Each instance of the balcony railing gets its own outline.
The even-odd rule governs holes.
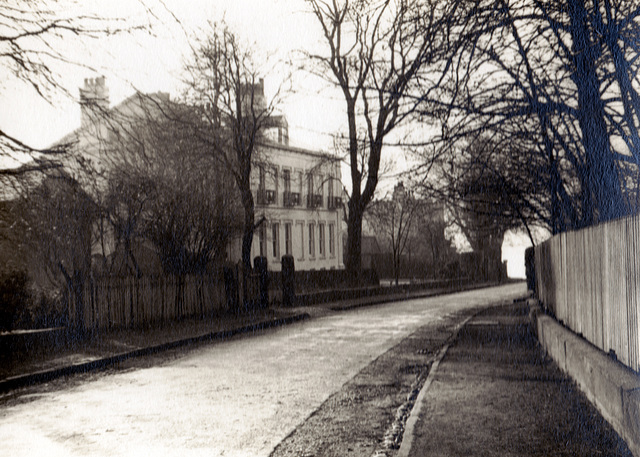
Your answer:
[[[268,190],[262,189],[258,190],[257,197],[257,205],[273,205],[276,201],[276,192],[273,190]]]
[[[307,195],[307,207],[312,208],[318,208],[323,206],[323,196],[320,194],[310,194],[312,195]]]
[[[300,204],[300,194],[295,192],[283,192],[283,202],[284,206],[289,207],[299,206]]]
[[[327,207],[330,209],[334,209],[342,207],[342,198],[340,197],[327,197]]]

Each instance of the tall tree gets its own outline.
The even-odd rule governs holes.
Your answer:
[[[253,164],[265,160],[258,145],[265,129],[271,125],[277,95],[268,103],[265,97],[263,80],[260,76],[260,67],[254,60],[252,51],[240,42],[236,35],[224,24],[212,24],[208,36],[195,47],[191,62],[187,65],[188,79],[187,101],[199,107],[201,116],[204,121],[203,128],[197,128],[196,135],[208,145],[208,156],[223,166],[231,175],[239,192],[243,211],[242,262],[247,272],[251,267],[251,247],[256,226],[254,197],[251,190],[251,172]]]
[[[638,68],[638,49],[640,6],[637,1],[560,0],[545,2],[537,0],[502,0],[498,2],[468,1],[460,9],[466,46],[461,48],[444,90],[428,100],[427,109],[437,106],[448,115],[440,119],[443,133],[434,141],[450,153],[451,162],[475,162],[493,175],[494,182],[501,183],[512,204],[513,211],[503,213],[508,217],[526,220],[525,224],[542,226],[554,233],[618,217],[636,209],[640,158],[638,154],[638,92],[631,83]],[[475,143],[484,143],[488,140],[493,153],[469,157],[487,148],[469,148]]]
[[[348,143],[348,161],[350,168],[351,193],[347,205],[348,238],[345,263],[348,270],[354,273],[361,269],[361,246],[363,213],[374,196],[378,182],[380,165],[385,139],[398,127],[413,115],[418,105],[417,99],[410,97],[418,91],[429,93],[438,83],[439,76],[448,63],[448,21],[455,9],[455,3],[434,1],[392,0],[375,1],[365,0],[306,0],[321,28],[326,54],[307,54],[315,66],[311,70],[340,89],[345,102]],[[425,74],[424,68],[431,66],[431,72]],[[364,153],[365,160],[360,160]]]

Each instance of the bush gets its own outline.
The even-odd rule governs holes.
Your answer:
[[[36,328],[41,328],[60,327],[68,325],[68,316],[62,301],[59,296],[55,296],[51,297],[43,294],[35,306],[30,311],[30,319],[29,326]]]
[[[29,295],[27,287],[28,281],[27,273],[23,271],[15,271],[7,274],[0,279],[0,330],[11,330],[26,307]]]
[[[456,259],[446,264],[444,268],[443,268],[440,273],[441,278],[446,279],[459,279],[462,275],[462,269],[460,261]]]

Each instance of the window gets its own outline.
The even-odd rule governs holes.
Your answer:
[[[309,254],[310,258],[316,257],[315,256],[315,224],[313,223],[309,223],[308,228],[309,233],[308,234],[309,250]]]
[[[295,196],[292,194],[291,183],[291,170],[287,169],[283,169],[282,173],[283,177],[283,205],[287,207],[292,207],[299,203],[298,198],[299,200],[299,195]]]
[[[273,176],[273,180],[272,185],[273,183],[273,188],[272,190],[276,192],[278,191],[278,168],[277,166],[273,166],[272,170]]]
[[[318,248],[320,257],[324,257],[325,255],[325,225],[323,224],[318,224],[319,235],[318,238]]]
[[[257,204],[262,205],[269,204],[269,200],[268,193],[269,193],[266,188],[266,172],[264,167],[261,164],[258,168],[259,175],[259,179],[257,195]]]
[[[334,195],[334,187],[333,178],[330,176],[329,175],[328,182],[328,199],[330,203],[331,201],[330,205],[332,205],[334,200],[333,201]]]
[[[258,230],[259,242],[259,248],[260,252],[259,253],[261,257],[266,257],[267,252],[266,237],[266,232],[265,223],[261,224]]]
[[[313,174],[309,173],[307,176],[307,181],[308,185],[307,192],[308,198],[311,199],[313,194],[314,194],[314,179]]]
[[[291,255],[292,253],[292,224],[290,223],[285,223],[285,251],[286,255]]]
[[[299,255],[300,255],[299,259],[302,260],[304,259],[305,244],[304,243],[304,223],[303,221],[299,221],[295,223],[299,226],[299,230],[297,230],[299,234],[300,238],[300,244],[299,242],[300,250]]]
[[[335,257],[335,225],[333,224],[329,224],[329,254],[331,257]]]
[[[279,225],[278,223],[273,223],[272,226],[272,249],[273,257],[277,259],[278,258],[279,258]]]

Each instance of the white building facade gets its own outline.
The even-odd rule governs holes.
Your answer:
[[[260,222],[254,233],[251,258],[262,256],[267,258],[268,268],[274,271],[281,270],[281,257],[288,254],[294,257],[296,270],[344,269],[342,249],[343,215],[340,161],[330,154],[289,146],[287,120],[282,116],[271,116],[264,132],[266,139],[258,145],[253,166],[251,183],[255,207],[255,222]],[[81,109],[81,127],[65,137],[59,143],[73,142],[75,151],[91,161],[97,170],[105,169],[114,164],[118,156],[110,156],[109,146],[112,138],[125,131],[138,120],[153,115],[154,108],[169,102],[169,95],[162,93],[144,95],[140,94],[133,95],[114,107],[109,107],[109,94],[104,77],[85,80],[85,86],[80,89]],[[241,258],[241,238],[231,240],[227,250],[227,259],[238,263]],[[75,173],[73,161],[64,165],[76,179],[81,179],[82,172]],[[256,89],[256,96],[262,101],[264,88],[262,79]],[[114,249],[109,245],[103,255],[109,255]]]
[[[255,220],[258,225],[255,231],[252,246],[252,259],[259,256],[267,258],[269,270],[280,271],[282,255],[293,255],[296,270],[344,269],[341,238],[343,219],[341,172],[339,160],[330,155],[290,146],[286,142],[286,135],[278,134],[280,141],[267,142],[260,145],[260,156],[265,159],[253,165],[251,182],[255,206]],[[241,241],[236,239],[230,247],[231,258],[239,261]]]

